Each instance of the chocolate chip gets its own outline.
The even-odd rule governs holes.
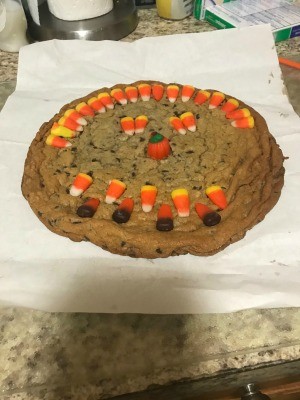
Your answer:
[[[81,205],[77,210],[77,215],[82,218],[90,218],[94,215],[96,210],[91,207],[87,205]]]
[[[38,211],[38,216],[40,217],[44,214],[42,212]]]
[[[159,248],[157,248],[156,251],[158,254],[162,254],[164,252]]]
[[[198,114],[196,114],[196,118],[199,119],[200,117],[200,115]]]
[[[119,223],[119,224],[128,222],[129,219],[131,214],[125,210],[119,209],[116,209],[112,215],[112,219],[116,222]]]
[[[137,175],[135,174],[137,173],[133,172],[131,173],[132,177],[135,177]]]
[[[216,225],[221,221],[221,217],[218,213],[213,211],[205,215],[205,217],[203,219],[203,223],[207,226],[212,226]]]
[[[126,243],[125,241],[121,241],[121,247],[123,247],[127,244]]]
[[[169,218],[162,218],[158,220],[156,224],[156,229],[160,231],[169,231],[173,230],[174,225],[173,224],[173,220]]]
[[[140,140],[139,138],[140,142],[144,142],[145,140],[145,138],[141,137],[140,136]]]

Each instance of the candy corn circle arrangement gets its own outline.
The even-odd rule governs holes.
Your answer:
[[[101,89],[65,105],[50,121],[43,124],[29,148],[22,183],[22,191],[36,215],[51,231],[76,241],[89,241],[113,253],[134,257],[155,258],[189,253],[201,256],[208,256],[220,251],[230,244],[243,238],[246,232],[263,219],[276,203],[280,195],[284,177],[283,156],[261,115],[238,99],[216,90],[198,89],[190,85],[168,84],[151,81],[144,81]]]

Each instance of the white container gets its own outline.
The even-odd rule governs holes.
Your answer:
[[[193,5],[194,1],[192,0],[156,0],[157,9],[158,13],[159,16],[166,19],[176,20],[180,20],[185,18],[189,16],[193,13]]]
[[[28,43],[26,36],[27,23],[23,8],[21,4],[18,0],[0,0],[0,49],[5,51],[12,52],[18,52],[20,48]]]
[[[105,14],[109,12],[113,9],[113,0],[48,0],[48,4],[50,12],[56,17],[63,20],[71,21],[88,19],[98,17]]]

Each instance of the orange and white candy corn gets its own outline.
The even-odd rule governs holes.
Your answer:
[[[82,125],[79,124],[75,121],[69,117],[61,117],[58,122],[58,124],[67,128],[71,130],[78,131],[82,131],[83,129]]]
[[[194,103],[198,105],[200,105],[204,103],[210,98],[211,94],[209,91],[201,90],[199,90],[194,99]]]
[[[87,103],[94,111],[98,113],[102,113],[106,112],[106,109],[102,102],[96,97],[91,97],[87,102]]]
[[[87,103],[83,102],[81,102],[75,107],[77,111],[81,114],[85,116],[93,116],[95,115],[94,111]]]
[[[76,177],[72,185],[70,190],[70,194],[73,196],[78,196],[80,195],[87,190],[93,181],[93,179],[88,175],[84,173],[79,173]]]
[[[108,204],[111,204],[119,198],[124,192],[126,188],[126,184],[116,179],[113,179],[109,184],[108,188],[106,192],[105,202]]]
[[[236,128],[253,128],[254,126],[254,120],[252,116],[248,117],[235,120],[231,122],[231,125]]]
[[[216,108],[224,101],[225,97],[224,93],[218,92],[214,92],[211,97],[209,103],[209,109],[214,109]]]
[[[184,85],[182,88],[181,96],[182,102],[186,102],[191,99],[192,95],[193,96],[195,89],[193,86],[189,85]]]
[[[186,129],[184,127],[183,123],[181,119],[177,117],[170,117],[169,120],[170,123],[173,128],[174,129],[179,133],[183,135],[187,134],[186,133]]]
[[[135,133],[138,134],[143,133],[145,128],[148,123],[148,119],[147,116],[143,115],[136,117],[134,123],[135,129]]]
[[[236,110],[239,106],[239,102],[235,99],[229,99],[221,108],[222,111],[226,113],[232,112],[232,111]]]
[[[60,125],[58,123],[54,123],[50,131],[51,134],[57,136],[61,136],[67,138],[72,138],[76,136],[76,132],[75,131]]]
[[[112,99],[108,92],[103,92],[99,94],[98,93],[98,98],[107,109],[114,109],[114,104]]]
[[[194,115],[190,112],[186,112],[181,115],[180,118],[183,124],[189,131],[194,132],[196,131],[196,121]]]
[[[113,98],[120,104],[122,105],[126,105],[127,103],[127,98],[124,92],[119,88],[115,88],[117,89],[113,89],[110,93]]]
[[[128,135],[133,135],[135,131],[135,126],[134,119],[131,117],[123,117],[121,120],[121,126],[125,134],[126,133]]]
[[[61,137],[50,134],[47,138],[46,140],[46,144],[53,147],[60,148],[66,148],[72,146],[72,144],[68,141],[65,139]]]
[[[145,212],[150,212],[152,209],[155,203],[157,194],[157,189],[155,186],[149,185],[143,185],[141,189],[141,198],[142,210]]]
[[[172,191],[171,196],[177,211],[179,217],[188,217],[190,212],[190,202],[189,198],[188,191],[185,189],[180,188]]]
[[[141,84],[139,85],[138,86],[138,91],[143,101],[148,101],[150,100],[151,92],[151,86],[148,84]]]
[[[163,85],[159,84],[153,84],[152,87],[152,93],[153,97],[156,101],[160,101],[162,98],[164,94],[164,89]]]
[[[246,108],[241,108],[243,109],[240,109],[230,112],[226,114],[226,118],[231,119],[237,120],[235,119],[237,119],[249,117],[251,115],[250,110]]]
[[[137,87],[131,86],[125,88],[125,92],[128,99],[133,103],[137,102],[138,96],[138,91]]]
[[[172,103],[174,103],[177,99],[179,92],[179,87],[176,85],[168,85],[166,89],[166,92],[168,100]]]
[[[227,206],[227,201],[224,193],[221,187],[219,186],[209,186],[205,191],[206,194],[213,203],[221,209],[225,209]]]
[[[69,109],[65,111],[64,116],[73,120],[77,123],[81,125],[87,125],[87,121],[83,118],[83,116],[74,109]]]

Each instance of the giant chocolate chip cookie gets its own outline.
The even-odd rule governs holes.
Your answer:
[[[202,91],[187,85],[183,86],[176,84],[168,85],[150,81],[127,85],[119,84],[112,88],[104,88],[64,106],[50,121],[43,124],[32,143],[27,156],[22,184],[22,191],[36,215],[52,231],[76,241],[89,241],[113,253],[134,257],[155,258],[189,253],[204,256],[213,254],[245,236],[246,231],[262,220],[276,203],[280,195],[284,177],[283,156],[261,115],[247,105],[222,93],[210,90]]]

